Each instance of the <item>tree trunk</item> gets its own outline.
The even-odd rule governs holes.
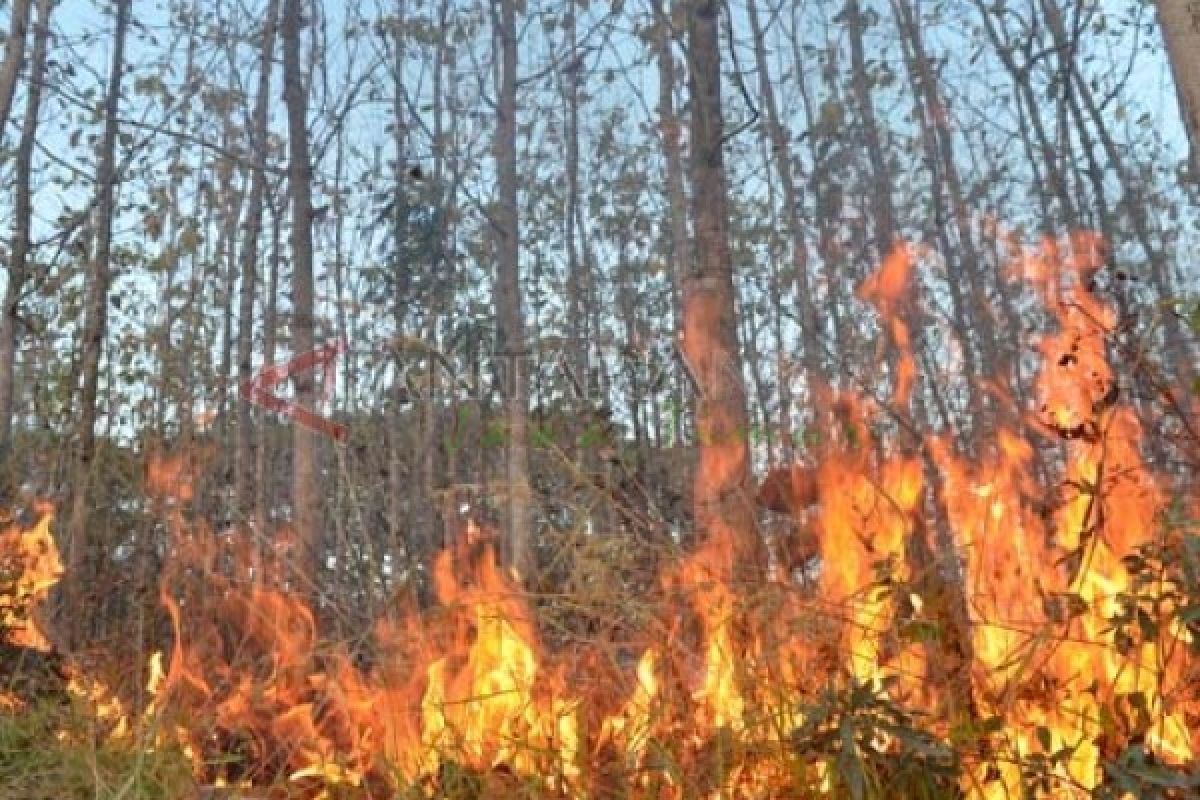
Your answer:
[[[585,56],[578,48],[576,11],[572,8],[567,10],[564,25],[567,37],[566,46],[571,67],[564,73],[562,89],[566,105],[565,134],[565,171],[566,185],[564,230],[567,264],[567,300],[569,311],[567,322],[570,368],[586,392],[591,391],[586,378],[590,369],[588,345],[589,337],[588,291],[595,277],[588,274],[589,262],[581,257],[581,244],[585,222],[580,195],[579,169],[580,159],[580,88]],[[577,438],[569,450],[578,468],[589,469],[589,448],[579,447]],[[578,399],[587,402],[593,400],[589,395]]]
[[[19,75],[25,64],[25,49],[31,4],[30,0],[14,0],[10,20],[10,30],[7,35],[4,60],[0,65],[0,132],[6,130]]]
[[[891,252],[895,238],[896,215],[892,201],[892,180],[889,167],[884,154],[881,137],[871,94],[871,83],[864,48],[864,33],[867,23],[857,0],[848,0],[846,10],[852,57],[851,90],[862,121],[864,139],[871,168],[873,186],[872,199],[876,246],[876,255],[881,263]]]
[[[10,453],[15,396],[14,370],[21,295],[28,275],[28,262],[31,246],[32,194],[31,186],[33,153],[39,119],[42,90],[44,80],[51,0],[38,0],[38,22],[35,28],[33,53],[30,68],[29,85],[25,102],[25,113],[15,162],[15,222],[10,264],[0,320],[0,472],[0,493],[7,490],[10,477],[7,470]]]
[[[182,178],[170,181],[166,189],[165,242],[174,256],[166,260],[161,293],[162,315],[156,344],[159,371],[155,384],[156,393],[154,414],[156,422],[156,433],[165,439],[167,435],[167,408],[171,398],[182,404],[182,398],[172,398],[177,381],[176,368],[181,365],[183,374],[189,374],[188,365],[183,362],[173,343],[172,335],[175,323],[174,297],[176,276],[179,271],[183,257],[180,241],[180,230],[189,227],[180,206]],[[180,103],[179,121],[182,129],[187,130],[191,123],[191,101],[199,82],[189,79],[194,70],[198,33],[195,26],[189,26],[183,65],[183,98]],[[184,176],[182,167],[184,148],[182,142],[177,142],[167,170],[169,176]]]
[[[507,488],[506,550],[509,563],[523,579],[529,579],[533,563],[531,550],[532,522],[527,440],[528,366],[520,285],[516,131],[517,51],[516,0],[499,0],[496,21],[501,61],[498,112],[495,142],[498,182],[498,196],[494,224],[497,264],[494,301],[497,318],[498,357],[502,366],[505,413],[507,424],[506,482]]]
[[[978,385],[980,377],[994,374],[996,338],[987,293],[979,273],[980,258],[973,241],[962,182],[955,161],[947,111],[937,84],[937,77],[926,52],[914,0],[891,0],[901,38],[901,43],[925,158],[932,177],[936,235],[946,261],[947,281],[954,323],[964,354],[964,374],[972,422],[963,421],[961,428],[967,432],[966,441],[974,434],[987,429],[986,399]],[[951,226],[957,237],[951,237]]]
[[[278,291],[279,274],[282,257],[282,234],[283,202],[271,197],[268,201],[271,220],[271,246],[263,315],[263,359],[265,364],[273,364],[276,358]],[[259,427],[255,457],[254,499],[254,521],[256,530],[265,534],[274,514],[275,484],[270,457],[273,444],[269,426],[265,422]]]
[[[856,331],[843,308],[847,305],[847,289],[863,276],[856,275],[854,266],[858,259],[849,259],[839,239],[839,230],[843,214],[841,182],[835,172],[834,165],[841,162],[845,145],[832,126],[817,124],[812,126],[807,138],[811,163],[807,192],[813,197],[813,211],[807,211],[810,225],[816,228],[817,251],[821,258],[823,270],[828,279],[823,310],[830,318],[833,335],[833,361],[828,376],[832,389],[838,388],[840,376],[845,375],[846,354],[854,351],[858,345]],[[809,59],[801,45],[801,36],[795,33],[803,28],[798,6],[792,6],[791,38],[792,48],[791,68],[797,76],[797,87],[805,119],[820,120],[824,103],[818,105],[815,98],[823,93],[808,86],[806,72]],[[824,94],[834,106],[841,104],[839,83],[829,71],[822,70],[821,75]]]
[[[765,115],[765,125],[770,142],[776,172],[779,178],[785,208],[784,217],[790,239],[792,275],[802,330],[803,355],[809,404],[815,410],[819,410],[817,386],[823,390],[828,383],[821,357],[822,342],[808,260],[804,226],[801,216],[801,202],[794,177],[792,156],[788,132],[785,128],[779,112],[768,68],[764,35],[754,0],[748,0],[746,7],[754,42],[755,65],[759,76],[759,88]]]
[[[450,0],[441,0],[438,11],[439,29],[444,32],[435,51],[437,60],[432,79],[432,128],[433,154],[431,194],[439,213],[436,235],[438,266],[444,268],[453,249],[451,219],[455,196],[456,177],[448,179],[445,117],[446,93],[444,86],[453,67],[453,49],[449,33]],[[429,388],[426,406],[428,415],[423,428],[422,448],[424,461],[422,472],[431,505],[435,549],[448,547],[454,532],[449,529],[455,516],[447,511],[455,506],[454,491],[449,489],[438,495],[438,486],[456,483],[452,460],[448,457],[439,477],[438,467],[442,453],[446,450],[444,428],[448,422],[442,417],[443,398],[453,396],[441,388],[438,369],[431,359]],[[452,306],[450,283],[441,280],[432,291],[429,302],[431,310],[429,339],[440,346],[439,333],[449,315],[445,310]]]
[[[1182,0],[1157,0],[1158,14],[1175,83],[1180,107],[1180,112],[1190,143],[1190,157],[1193,180],[1200,181],[1200,9],[1193,3],[1187,3]]]
[[[1027,60],[1018,64],[1014,55],[1021,50],[1013,37],[1001,36],[1002,28],[998,27],[994,19],[994,9],[984,0],[974,0],[984,30],[992,44],[995,52],[1011,76],[1014,90],[1014,103],[1019,113],[1023,114],[1021,129],[1022,139],[1028,143],[1029,163],[1035,177],[1035,186],[1039,194],[1056,197],[1061,207],[1056,212],[1070,231],[1082,229],[1075,200],[1053,154],[1054,148],[1042,117],[1042,104],[1038,101],[1029,78],[1031,62]],[[1046,210],[1043,215],[1042,232],[1053,235],[1057,230],[1056,218],[1050,211],[1048,199],[1043,201]],[[1042,180],[1039,161],[1044,163],[1046,179]]]
[[[746,402],[736,320],[732,259],[730,250],[727,191],[722,152],[723,139],[717,0],[690,0],[686,6],[690,63],[692,210],[695,228],[694,260],[683,288],[683,351],[697,386],[696,421],[699,455],[693,486],[694,521],[702,544],[720,560],[711,566],[732,575],[735,569],[749,576],[760,575],[765,567],[763,544],[757,534],[749,482]]]
[[[249,397],[244,388],[252,378],[254,300],[256,289],[259,250],[266,185],[265,169],[268,156],[268,109],[276,24],[278,13],[278,0],[269,0],[263,24],[257,91],[250,135],[253,158],[253,164],[241,254],[241,283],[238,306],[237,375],[239,390],[237,406],[237,425],[235,455],[235,494],[239,519],[247,519],[252,513],[254,502],[252,450],[251,407]]]
[[[282,23],[284,96],[287,112],[289,147],[289,179],[292,203],[291,235],[290,239],[293,264],[292,287],[291,352],[295,355],[311,352],[315,346],[312,227],[312,168],[310,163],[307,124],[307,88],[301,72],[300,55],[300,32],[303,9],[301,0],[284,0]],[[316,433],[305,425],[292,425],[293,441],[292,500],[294,534],[297,548],[291,566],[293,577],[304,591],[315,591],[320,548],[320,505]],[[291,376],[295,393],[294,403],[312,409],[316,397],[314,372],[307,370]]]
[[[68,644],[74,644],[82,630],[82,582],[87,581],[83,569],[87,548],[86,532],[88,521],[89,489],[96,446],[95,435],[100,366],[107,327],[107,310],[113,225],[116,203],[116,182],[115,153],[118,135],[118,114],[124,64],[124,50],[132,0],[117,0],[112,60],[105,101],[105,123],[97,172],[96,249],[90,265],[85,305],[85,317],[82,342],[82,387],[79,406],[78,447],[72,491],[67,572],[74,577],[68,597],[69,607],[75,612],[69,617],[77,622],[67,627]]]
[[[224,270],[218,290],[218,304],[222,307],[220,349],[213,407],[207,410],[216,415],[214,421],[221,452],[215,465],[221,482],[227,482],[226,474],[232,476],[232,458],[237,454],[229,437],[230,429],[230,387],[235,373],[234,310],[234,294],[238,281],[239,268],[237,243],[239,223],[246,194],[243,186],[238,185],[233,164],[220,164],[218,168],[219,201],[221,206],[220,215],[221,219],[215,258],[219,271]],[[226,148],[232,143],[231,131],[227,129],[223,138]]]
[[[666,188],[669,212],[673,286],[672,310],[675,316],[674,325],[679,326],[682,321],[682,288],[692,261],[687,218],[687,206],[682,149],[680,140],[681,124],[675,110],[674,91],[677,79],[672,45],[674,40],[671,18],[665,11],[661,0],[652,0],[651,7],[654,18],[655,44],[659,90],[657,112],[666,170]],[[682,446],[684,438],[684,408],[692,409],[692,399],[687,390],[685,377],[681,373],[672,384],[672,402],[674,409],[672,416],[674,440]]]

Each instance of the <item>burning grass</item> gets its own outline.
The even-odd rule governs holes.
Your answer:
[[[159,597],[172,629],[169,649],[150,658],[143,704],[129,703],[85,670],[66,684],[66,716],[12,695],[2,734],[12,750],[0,775],[15,791],[63,780],[62,797],[84,784],[124,797],[192,796],[201,785],[257,797],[898,798],[1195,797],[1200,790],[1200,534],[1188,479],[1174,485],[1147,464],[1138,414],[1116,391],[1108,344],[1116,319],[1083,285],[1095,257],[1080,239],[1069,257],[1049,245],[1021,256],[1059,327],[1041,340],[1035,410],[1010,414],[968,456],[944,436],[930,436],[904,451],[874,435],[884,407],[862,396],[842,394],[833,405],[840,416],[804,473],[806,509],[794,509],[820,556],[793,575],[778,567],[769,579],[747,584],[720,535],[686,552],[660,552],[655,576],[637,575],[637,558],[614,537],[575,535],[547,572],[568,577],[525,592],[497,562],[489,531],[472,522],[432,565],[432,603],[421,608],[405,594],[359,642],[326,642],[305,594],[289,583],[286,553],[260,547],[242,533],[216,533],[185,513],[180,465],[162,461],[151,474],[171,540]],[[45,517],[40,527],[5,533],[11,602],[4,625],[22,629],[25,650],[45,644],[15,610],[35,602],[58,576]],[[901,249],[862,293],[888,318],[901,313],[912,256]],[[913,394],[908,328],[893,318],[887,328],[898,359],[891,404],[904,407]],[[1034,461],[1047,440],[1055,444],[1049,489]]]

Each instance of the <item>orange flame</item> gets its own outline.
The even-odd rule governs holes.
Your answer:
[[[11,644],[45,652],[51,650],[51,643],[39,620],[39,607],[64,572],[56,543],[49,529],[53,520],[53,507],[47,503],[38,503],[34,509],[40,519],[31,529],[23,530],[14,523],[6,530],[0,533],[0,587],[7,596],[0,596],[0,636],[6,636]]]
[[[799,737],[813,722],[819,690],[834,687],[937,717],[925,725],[938,736],[963,740],[962,793],[974,799],[1022,796],[1031,763],[1045,771],[1035,797],[1085,797],[1100,783],[1103,763],[1134,739],[1167,765],[1193,762],[1198,705],[1184,627],[1136,617],[1134,553],[1157,540],[1168,493],[1141,454],[1142,430],[1118,391],[1107,353],[1115,315],[1086,288],[1102,249],[1094,238],[1078,235],[1066,247],[1052,241],[1015,254],[1013,269],[1053,312],[1057,328],[1036,342],[1042,361],[1029,414],[963,453],[950,435],[932,436],[908,452],[890,448],[871,401],[847,392],[826,405],[838,418],[807,468],[776,470],[758,501],[794,515],[808,537],[815,587],[782,573],[764,585],[741,584],[737,560],[745,534],[713,524],[710,539],[661,574],[653,619],[640,632],[650,646],[611,657],[604,640],[561,647],[539,633],[537,606],[497,563],[490,534],[473,522],[432,564],[433,608],[399,600],[363,645],[323,643],[317,613],[287,587],[285,535],[268,548],[245,532],[215,532],[186,517],[192,490],[187,459],[158,458],[148,467],[147,481],[170,525],[171,550],[160,593],[176,637],[168,658],[152,658],[149,710],[161,739],[183,745],[201,781],[259,786],[282,780],[306,797],[334,784],[354,785],[375,797],[411,787],[435,797],[458,770],[485,777],[483,796],[503,796],[527,780],[564,797],[602,796],[607,782],[618,780],[633,797],[777,797],[801,774],[808,794],[831,791],[844,758],[898,755],[904,737],[879,731],[864,744],[838,728],[842,756],[807,752]],[[881,315],[894,361],[892,405],[903,412],[913,395],[915,369],[906,315],[913,313],[914,250],[899,246],[858,294]],[[0,554],[16,554],[18,595],[29,601],[44,594],[61,572],[46,516],[33,530],[0,533]],[[724,442],[710,457],[699,488],[727,483],[746,455],[740,444]],[[943,584],[962,601],[962,642],[916,641],[922,623],[952,638],[952,612],[924,588]],[[938,682],[938,662],[953,646],[966,667],[963,687]],[[1043,476],[1058,472],[1062,489],[1051,494]],[[1140,624],[1132,635],[1118,623],[1132,614]],[[917,562],[930,549],[939,552],[936,565]]]

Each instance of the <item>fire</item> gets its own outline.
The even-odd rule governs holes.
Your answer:
[[[17,523],[11,523],[8,529],[0,533],[0,637],[5,637],[13,645],[46,652],[51,649],[50,641],[39,620],[40,606],[62,575],[63,569],[57,546],[50,530],[53,519],[53,508],[47,503],[40,503],[34,509],[39,519],[29,530],[22,530]]]
[[[214,532],[187,514],[192,492],[187,459],[163,457],[150,464],[147,481],[169,526],[171,550],[159,593],[174,634],[171,649],[150,659],[147,707],[135,712],[97,684],[76,684],[121,736],[136,728],[153,729],[153,746],[180,745],[202,783],[229,786],[286,785],[289,792],[315,797],[336,785],[372,798],[406,790],[437,797],[456,781],[479,781],[477,796],[509,796],[525,786],[554,796],[601,797],[618,785],[623,796],[652,798],[805,796],[904,777],[899,764],[953,741],[961,759],[950,772],[967,798],[1086,797],[1104,780],[1104,765],[1137,740],[1160,765],[1192,765],[1200,738],[1193,732],[1199,708],[1188,626],[1167,621],[1176,607],[1147,607],[1138,554],[1164,537],[1160,521],[1172,493],[1143,457],[1139,419],[1119,391],[1109,352],[1115,315],[1088,290],[1088,275],[1100,265],[1098,241],[1081,236],[1016,252],[1013,272],[1032,287],[1057,324],[1039,340],[1034,403],[966,451],[946,432],[896,446],[887,435],[884,402],[846,392],[832,395],[827,433],[806,467],[777,471],[761,495],[802,526],[808,582],[779,569],[762,585],[747,585],[733,555],[744,533],[716,527],[711,538],[663,571],[631,653],[602,640],[561,646],[538,625],[543,611],[499,563],[488,529],[473,521],[432,564],[433,605],[426,609],[402,595],[363,643],[331,644],[320,639],[319,614],[286,583],[286,534],[265,543],[245,531]],[[888,410],[907,414],[918,385],[908,326],[918,274],[917,251],[900,246],[858,294],[880,314],[893,368]],[[33,529],[0,534],[16,604],[0,606],[0,625],[27,647],[47,647],[46,633],[14,611],[39,600],[62,572],[46,515]],[[720,474],[740,455],[731,451],[708,466]]]
[[[844,656],[849,672],[858,682],[880,687],[886,675],[922,680],[922,674],[910,672],[915,654],[908,655],[909,670],[891,671],[885,643],[896,619],[895,597],[877,586],[876,568],[883,565],[891,571],[891,579],[903,584],[909,578],[904,548],[913,531],[912,519],[922,492],[921,464],[911,458],[886,461],[877,478],[865,446],[856,451],[827,458],[819,476],[825,499],[819,521],[823,560],[821,583],[823,601],[846,610]]]
[[[436,565],[438,598],[442,605],[465,615],[450,653],[432,662],[427,669],[428,684],[421,702],[423,745],[435,754],[451,754],[472,768],[485,769],[506,764],[522,775],[541,769],[565,778],[577,776],[578,738],[573,702],[538,693],[540,657],[530,613],[512,584],[497,567],[492,544],[475,542],[471,546],[481,548],[472,582],[461,582],[452,570],[452,553],[442,552]],[[462,665],[455,665],[455,654],[467,652]],[[552,754],[548,765],[543,763],[547,753]]]
[[[1023,268],[1033,275],[1045,302],[1057,312],[1060,329],[1039,343],[1044,365],[1037,379],[1038,413],[1032,421],[1066,440],[1065,494],[1051,517],[1034,513],[1033,447],[1011,430],[1001,431],[991,454],[973,467],[937,442],[938,461],[943,469],[950,525],[965,556],[967,601],[973,630],[973,694],[979,710],[1003,718],[999,779],[987,782],[970,775],[969,786],[982,797],[1007,797],[1018,791],[1021,777],[1017,766],[1034,753],[1044,758],[1069,751],[1070,757],[1052,765],[1058,793],[1086,797],[1100,780],[1100,741],[1111,735],[1110,711],[1133,696],[1142,697],[1150,723],[1144,733],[1149,748],[1168,763],[1185,764],[1193,758],[1187,725],[1180,712],[1167,710],[1162,698],[1181,693],[1167,685],[1179,679],[1179,648],[1167,648],[1162,635],[1123,649],[1113,622],[1123,612],[1132,581],[1122,559],[1154,539],[1165,498],[1139,453],[1140,431],[1132,410],[1117,403],[1116,386],[1105,353],[1105,337],[1116,320],[1083,286],[1085,273],[1098,267],[1096,242],[1080,236],[1070,258],[1062,259],[1052,242],[1024,256]],[[1054,265],[1061,265],[1060,281],[1051,277]]]
[[[912,281],[915,262],[910,247],[906,245],[898,245],[888,255],[880,269],[866,280],[858,292],[859,297],[868,302],[879,312],[886,326],[892,344],[899,354],[893,391],[893,402],[899,408],[905,408],[910,398],[916,375],[915,360],[912,355],[909,329],[904,314],[913,290]]]

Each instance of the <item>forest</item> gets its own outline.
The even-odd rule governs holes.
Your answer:
[[[0,800],[485,800],[803,800],[1186,800],[1200,795],[1200,1],[1156,0],[2,0],[0,74]]]

